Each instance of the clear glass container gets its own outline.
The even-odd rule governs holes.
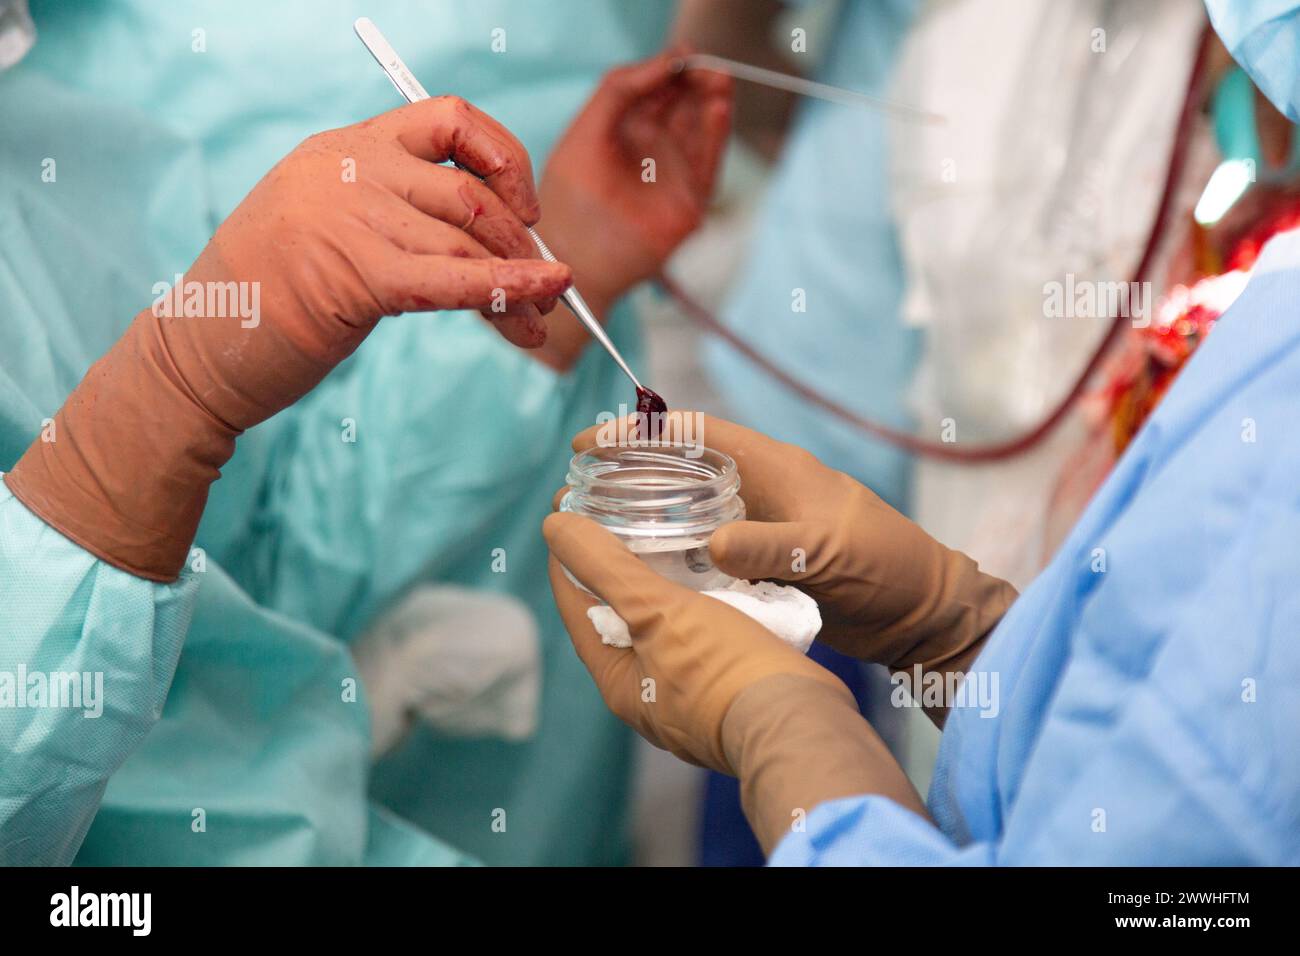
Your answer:
[[[644,447],[596,447],[579,453],[571,459],[567,480],[570,489],[561,501],[560,509],[593,519],[622,539],[626,546],[662,576],[696,590],[724,588],[735,580],[713,565],[707,544],[713,532],[723,524],[746,517],[744,505],[739,496],[740,480],[735,462],[726,454],[699,446],[663,445]]]

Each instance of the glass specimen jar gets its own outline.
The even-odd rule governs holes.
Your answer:
[[[746,509],[739,495],[740,479],[734,460],[723,453],[699,446],[658,445],[648,446],[593,447],[572,457],[567,478],[569,490],[561,501],[560,509],[594,519],[621,539],[627,547],[662,576],[696,590],[724,588],[736,580],[713,565],[707,544],[713,532],[724,523],[744,518]]]

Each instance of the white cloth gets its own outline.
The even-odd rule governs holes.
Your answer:
[[[30,50],[36,41],[36,31],[28,9],[28,0],[0,0],[0,70],[4,70],[16,65]]]
[[[725,589],[706,590],[701,593],[726,603],[746,614],[802,653],[806,653],[821,627],[820,610],[813,599],[796,588],[764,581],[752,582],[737,580]],[[598,605],[589,609],[587,613],[605,645],[622,648],[632,647],[627,623],[608,605]]]
[[[372,716],[372,753],[377,756],[394,748],[419,719],[442,733],[459,736],[499,736],[509,740],[523,740],[535,733],[541,680],[538,634],[533,614],[519,601],[506,595],[451,586],[424,586],[416,589],[382,617],[352,646]]]

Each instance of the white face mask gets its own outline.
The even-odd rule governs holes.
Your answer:
[[[36,38],[35,27],[29,12],[28,0],[0,0],[0,71],[7,69],[20,61],[34,45]]]

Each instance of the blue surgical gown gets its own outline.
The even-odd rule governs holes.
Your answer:
[[[468,859],[449,844],[491,863],[615,863],[625,859],[629,733],[607,711],[571,648],[549,597],[539,525],[563,476],[568,437],[628,395],[617,368],[593,353],[561,376],[501,340],[477,315],[457,313],[387,319],[359,351],[304,400],[245,435],[210,496],[196,544],[204,550],[174,585],[155,585],[104,565],[41,523],[0,485],[0,674],[20,668],[104,673],[105,714],[0,707],[0,863],[154,864],[453,863]],[[601,0],[551,6],[522,0],[377,5],[335,0],[67,3],[35,0],[38,45],[0,80],[0,470],[9,469],[87,369],[152,297],[151,287],[189,266],[217,225],[272,164],[312,131],[349,124],[401,103],[350,27],[355,16],[373,15],[430,91],[461,93],[516,131],[538,165],[606,68],[656,49],[671,11],[666,0],[632,6]],[[529,743],[443,739],[425,728],[371,772],[367,702],[346,643],[408,588],[429,580],[506,591],[526,601],[538,618],[544,664],[539,733]],[[628,313],[611,318],[611,334],[633,358],[638,344]],[[347,418],[357,441],[341,440]]]
[[[998,678],[997,708],[962,707],[949,715],[928,802],[936,827],[879,795],[835,800],[813,810],[805,832],[786,835],[769,860],[778,865],[1300,864],[1300,587],[1300,438],[1296,426],[1300,400],[1300,231],[1273,239],[1242,296],[1221,319],[1114,469],[1053,561],[1005,616],[972,669]]]

